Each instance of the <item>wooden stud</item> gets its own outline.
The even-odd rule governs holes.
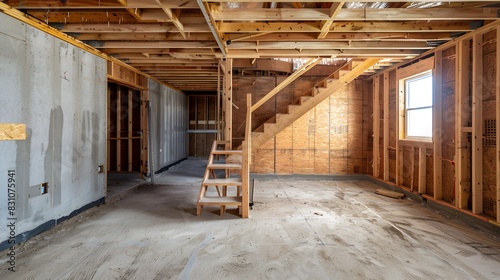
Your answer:
[[[133,138],[132,140],[133,134],[133,91],[132,89],[128,89],[128,125],[127,129],[128,147],[128,171],[131,172],[133,171]]]
[[[116,125],[117,134],[116,147],[116,163],[117,163],[116,167],[116,171],[121,171],[121,129],[122,131],[121,122],[121,116],[122,112],[121,111],[122,107],[121,102],[121,95],[122,91],[120,86],[117,86],[117,103],[116,114],[117,118]]]
[[[221,70],[220,63],[218,63],[217,71],[217,86],[216,95],[217,93],[216,102],[217,102],[216,107],[216,129],[217,131],[216,140],[222,140],[221,126],[220,122],[221,106],[221,101],[220,103],[221,97]]]
[[[470,183],[470,150],[467,144],[467,133],[463,128],[469,128],[467,112],[469,106],[468,102],[470,73],[469,71],[470,61],[470,45],[468,40],[462,40],[457,42],[456,61],[456,72],[455,87],[456,91],[455,98],[455,180],[455,206],[461,209],[467,209],[468,203]]]
[[[229,146],[232,150],[232,75],[232,63],[233,59],[228,58],[225,62],[225,70],[226,70],[224,78],[225,82],[225,89],[224,87],[226,101],[225,108],[226,115],[225,116],[225,136],[224,140],[229,141]]]
[[[418,193],[421,194],[425,194],[426,190],[426,148],[420,147],[419,150],[419,164],[418,162],[419,167],[418,174],[419,178],[418,189]]]
[[[148,174],[148,164],[149,152],[148,154],[149,146],[149,134],[148,125],[149,121],[148,116],[149,96],[148,91],[142,91],[141,94],[141,141],[141,153],[142,157],[141,174]]]
[[[107,93],[107,161],[106,159],[107,164],[106,171],[110,171],[111,161],[111,139],[110,141],[111,135],[111,89],[108,82]]]
[[[403,185],[403,160],[402,162],[403,154],[402,149],[400,143],[400,139],[404,139],[405,132],[405,115],[404,92],[404,81],[400,80],[399,74],[400,73],[396,72],[397,80],[396,84],[397,86],[396,102],[397,110],[397,117],[394,121],[396,122],[396,128],[397,134],[396,145],[395,150],[396,148],[396,160],[395,181],[396,185]]]
[[[481,214],[483,211],[483,159],[482,139],[483,135],[482,104],[483,94],[482,90],[483,84],[483,49],[482,45],[483,41],[482,34],[476,34],[473,38],[473,42],[472,53],[473,57],[472,64],[472,116],[472,192],[472,212],[475,214]]]
[[[496,160],[496,219],[497,223],[500,223],[500,138],[499,133],[500,135],[500,52],[500,25],[497,25],[496,34],[496,53],[497,51],[496,60],[496,111],[496,151],[497,155]]]
[[[434,177],[434,182],[433,186],[434,190],[434,199],[439,200],[443,199],[442,198],[442,135],[443,131],[442,126],[442,81],[443,77],[442,72],[442,51],[437,51],[435,54],[435,67],[433,71],[433,81],[434,85],[433,90],[433,131],[434,153],[433,157]]]
[[[380,92],[379,91],[380,87],[379,84],[380,80],[380,76],[377,76],[373,81],[373,176],[378,178],[380,174],[379,175],[380,151],[379,143],[380,135],[380,101],[379,96]]]
[[[390,93],[389,84],[389,72],[386,72],[383,74],[384,82],[383,86],[384,90],[383,97],[384,103],[383,105],[384,109],[383,124],[384,122],[383,135],[383,159],[384,167],[383,178],[385,181],[389,181],[389,114],[389,91]]]

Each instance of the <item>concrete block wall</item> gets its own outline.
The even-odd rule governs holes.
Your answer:
[[[175,90],[164,85],[160,84],[153,80],[149,80],[149,92],[151,119],[151,139],[150,158],[153,164],[153,171],[156,172],[163,168],[187,157],[187,138],[186,134],[187,126],[187,97],[181,92]]]
[[[16,179],[15,200],[16,233],[18,241],[23,240],[56,224],[76,211],[104,201],[105,191],[105,174],[97,172],[98,165],[105,165],[106,148],[106,61],[1,13],[0,16],[0,105],[0,123],[24,123],[27,127],[28,139],[21,141],[0,141],[0,219],[0,223],[6,225],[9,217],[7,188],[8,170],[14,170]],[[0,226],[0,250],[5,248],[10,231],[6,226]],[[40,183],[48,183],[48,193],[41,195],[39,189]]]

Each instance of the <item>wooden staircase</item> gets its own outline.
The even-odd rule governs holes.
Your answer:
[[[251,133],[252,145],[252,149],[255,150],[287,127],[332,94],[341,89],[377,63],[380,59],[367,59],[365,60],[351,60],[343,66],[308,91],[296,101],[296,104],[289,104],[285,111],[278,113],[260,126]]]
[[[197,216],[201,215],[202,210],[204,206],[220,206],[220,215],[223,215],[227,206],[236,206],[240,209],[240,214],[245,217],[243,201],[248,201],[248,198],[244,199],[245,192],[242,191],[243,183],[242,176],[243,166],[241,162],[242,157],[236,157],[240,162],[232,163],[228,162],[228,157],[232,155],[242,155],[243,151],[241,150],[228,150],[229,141],[214,141],[201,185],[197,205]],[[215,187],[218,196],[210,195],[208,193],[208,187]],[[217,170],[224,170],[224,176],[220,178],[217,178],[216,173]],[[230,192],[229,187],[234,187],[234,190],[231,190],[231,195],[229,195]]]

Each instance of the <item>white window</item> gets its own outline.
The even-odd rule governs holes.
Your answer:
[[[432,72],[430,71],[406,79],[404,80],[405,100],[405,138],[410,139],[432,141],[432,129],[433,125],[432,121],[433,91],[433,85]]]

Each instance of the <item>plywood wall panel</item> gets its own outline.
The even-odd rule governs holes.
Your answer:
[[[293,174],[313,174],[314,172],[314,150],[310,150],[308,149],[304,150],[298,149],[294,149],[293,152]]]
[[[311,125],[314,125],[314,149],[329,149],[330,143],[329,131],[330,119],[329,100],[327,99],[316,106],[314,110],[315,116],[315,122]]]
[[[314,174],[329,174],[330,170],[329,171],[330,160],[329,155],[330,153],[328,149],[315,149],[314,152]]]
[[[252,172],[259,173],[269,174],[270,173],[274,173],[274,167],[275,162],[274,160],[275,154],[275,150],[273,149],[260,149],[256,151],[255,151],[253,155],[253,162],[251,166],[252,168]]]
[[[262,144],[260,148],[263,149],[273,149],[274,151],[275,147],[275,137],[274,137],[270,139],[263,144]]]
[[[355,159],[351,158],[349,158],[347,162],[347,174],[356,174],[361,173],[361,171],[362,159],[360,158]]]
[[[308,112],[293,123],[293,149],[309,149],[314,147],[314,134],[311,134],[309,127],[311,115],[311,112]]]
[[[293,139],[293,127],[289,126],[279,133],[277,134],[276,139],[276,149],[292,149]]]
[[[331,149],[330,154],[330,174],[348,174],[348,171],[347,158],[343,157],[338,157],[338,155],[339,151],[334,150],[332,151]]]
[[[290,174],[290,170],[293,170],[293,150],[289,149],[285,150],[283,149],[281,150],[276,150],[276,157],[275,170],[276,174]]]

